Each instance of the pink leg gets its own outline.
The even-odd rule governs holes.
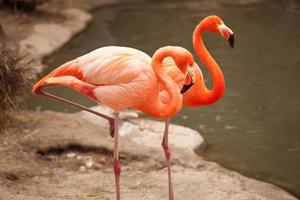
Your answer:
[[[168,145],[168,135],[170,119],[167,119],[165,123],[165,127],[164,134],[162,142],[162,146],[165,154],[167,167],[168,171],[168,177],[169,195],[169,200],[174,200],[173,190],[171,174],[171,159],[170,161],[171,156],[171,152]]]
[[[114,119],[108,116],[97,112],[81,105],[77,103],[71,101],[54,95],[46,92],[42,90],[42,87],[41,87],[36,90],[36,94],[39,95],[51,98],[62,102],[73,106],[77,108],[81,109],[94,114],[98,116],[108,120],[110,125],[110,130],[109,128],[110,134],[113,138],[114,130]],[[45,87],[44,85],[43,87]]]
[[[119,146],[119,135],[118,131],[119,119],[119,113],[114,113],[114,117],[115,121],[114,126],[114,147],[113,162],[115,176],[116,192],[116,200],[120,200],[120,181],[121,165],[119,159],[119,154],[118,150]]]

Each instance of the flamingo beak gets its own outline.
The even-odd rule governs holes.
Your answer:
[[[227,40],[231,48],[235,47],[234,46],[234,34],[232,30],[223,23],[220,25],[218,25],[218,29],[220,34]]]
[[[234,46],[234,34],[230,34],[230,36],[228,40],[229,44],[231,47],[232,49]]]
[[[188,65],[187,72],[186,76],[187,75],[189,75],[191,82],[188,84],[184,84],[183,87],[180,92],[182,94],[189,90],[194,84],[195,80],[195,76],[194,71],[192,67]]]

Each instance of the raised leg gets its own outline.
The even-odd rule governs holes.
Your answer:
[[[118,150],[119,146],[119,135],[118,131],[119,119],[119,113],[114,113],[114,117],[115,121],[114,126],[114,145],[113,164],[115,176],[116,192],[116,200],[120,200],[120,181],[121,165],[119,159],[119,154]]]
[[[165,154],[167,167],[168,173],[168,177],[169,195],[169,200],[174,200],[173,189],[171,174],[171,152],[168,145],[168,135],[170,119],[167,119],[165,123],[165,127],[164,134],[162,142],[162,146]]]
[[[108,116],[97,112],[79,104],[71,101],[54,95],[46,92],[42,90],[42,87],[41,87],[37,89],[35,93],[38,95],[44,96],[50,98],[57,100],[70,105],[77,108],[81,109],[94,114],[98,116],[108,120],[109,122],[110,127],[109,130],[111,136],[113,137],[114,135],[114,118]],[[44,85],[43,87],[45,87]]]

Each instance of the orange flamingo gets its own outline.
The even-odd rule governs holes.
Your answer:
[[[121,167],[118,150],[119,138],[118,130],[119,112],[126,108],[133,108],[157,118],[169,118],[176,114],[181,108],[182,104],[182,93],[186,91],[193,85],[194,77],[192,68],[194,61],[192,54],[182,47],[175,47],[169,46],[158,49],[154,54],[152,59],[146,54],[138,50],[126,47],[103,47],[62,65],[43,78],[33,86],[32,93],[41,95],[61,101],[108,119],[112,127],[110,130],[114,137],[114,155],[113,153],[116,190],[116,199],[120,200],[120,179]],[[114,110],[114,118],[96,112],[79,104],[45,92],[42,87],[56,85],[69,87],[81,93],[98,102],[110,107]],[[163,69],[163,62],[166,57],[171,57],[180,71],[185,74],[180,82],[187,82],[180,91],[175,81],[166,74]],[[168,96],[168,100],[163,102],[160,96],[165,94],[166,92]],[[166,146],[168,131],[166,129],[163,140]]]
[[[222,20],[217,16],[208,16],[203,19],[196,27],[193,34],[193,44],[197,54],[202,62],[208,69],[212,77],[213,81],[213,87],[210,91],[206,86],[200,69],[196,64],[193,66],[195,74],[195,82],[193,86],[183,95],[183,105],[189,107],[193,107],[212,104],[222,98],[224,91],[225,86],[225,82],[224,77],[220,68],[216,61],[213,58],[205,47],[202,38],[202,33],[206,31],[211,32],[217,33],[224,37],[229,43],[232,48],[234,45],[234,35],[232,30],[226,26]],[[163,134],[165,135],[162,145],[164,150],[168,169],[169,193],[169,200],[174,200],[173,192],[170,167],[171,163],[170,162],[171,152],[167,144],[167,134]],[[171,60],[166,60],[164,63],[164,70],[175,80],[180,80],[176,82],[180,85],[183,83],[179,82],[184,78],[181,72],[176,68],[174,68],[174,62]],[[170,119],[167,119],[165,125],[165,131],[168,131],[168,128]],[[163,101],[168,101],[168,95],[163,95]]]
[[[203,64],[206,66],[212,77],[213,83],[213,87],[211,90],[207,88],[203,79],[202,73],[200,69],[196,64],[194,65],[195,77],[195,82],[193,87],[183,95],[183,106],[193,107],[212,104],[222,98],[224,91],[225,86],[225,82],[223,74],[219,66],[210,54],[204,45],[202,38],[202,33],[206,31],[211,32],[217,33],[224,37],[229,43],[233,49],[234,43],[234,36],[233,31],[224,24],[220,17],[212,15],[204,18],[196,27],[193,34],[193,45],[196,52]],[[171,66],[173,65],[169,65],[164,68],[171,77],[176,80],[179,79],[179,76],[182,76],[179,70]]]
[[[194,78],[195,82],[193,86],[187,92],[183,94],[183,105],[189,107],[193,107],[213,104],[217,101],[222,98],[224,91],[225,86],[225,82],[223,74],[219,66],[207,50],[204,45],[202,38],[202,33],[206,31],[220,34],[222,36],[228,41],[232,48],[234,44],[234,35],[231,29],[226,26],[220,17],[213,15],[204,18],[196,27],[194,31],[193,38],[193,44],[197,54],[202,62],[208,69],[212,77],[213,81],[213,88],[210,90],[207,88],[204,82],[201,70],[196,64],[193,66],[195,74]],[[171,152],[168,146],[167,134],[163,134],[167,136],[164,138],[162,144],[165,154],[167,165],[168,170],[169,192],[169,200],[173,200],[173,187],[172,185],[170,161],[171,157]],[[183,74],[176,68],[174,68],[174,62],[171,60],[166,60],[164,63],[164,69],[174,80],[178,80],[177,84],[182,84]],[[165,125],[165,131],[169,131],[168,130],[170,119],[167,119]],[[163,95],[162,100],[167,102],[169,97],[168,95]]]

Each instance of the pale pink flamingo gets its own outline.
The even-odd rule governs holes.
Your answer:
[[[79,108],[95,114],[109,120],[110,124],[114,128],[110,128],[112,136],[114,136],[114,152],[113,156],[116,187],[116,199],[120,200],[120,179],[121,167],[118,150],[119,138],[118,130],[119,112],[127,108],[134,108],[154,117],[164,119],[168,119],[180,111],[182,103],[182,93],[191,87],[194,81],[192,67],[194,64],[193,56],[186,49],[179,47],[169,46],[158,49],[154,54],[152,59],[146,54],[138,50],[126,47],[117,47],[111,46],[98,49],[64,64],[53,71],[34,85],[32,91],[35,94],[46,96],[72,105]],[[114,110],[114,118],[109,117],[73,102],[42,91],[42,87],[56,85],[69,87],[87,96],[97,102],[106,105]],[[183,74],[181,82],[187,82],[181,91],[174,80],[167,75],[163,69],[163,62],[166,57],[171,57],[174,61],[176,66],[181,70]],[[168,155],[168,126],[164,132],[163,143],[166,155]],[[161,97],[167,95],[169,100],[162,102]],[[185,79],[187,73],[189,78]],[[169,171],[169,181],[170,179],[170,168]],[[168,168],[170,167],[168,162]]]

